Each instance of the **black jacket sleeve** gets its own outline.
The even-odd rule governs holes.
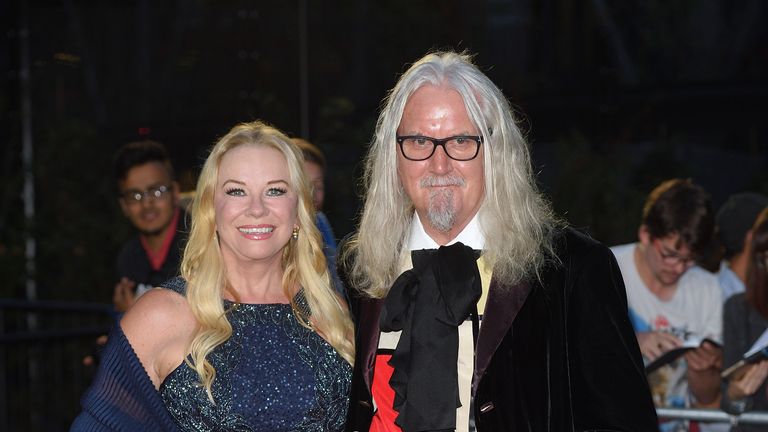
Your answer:
[[[567,306],[568,340],[567,354],[569,358],[574,412],[574,424],[577,430],[606,430],[643,431],[658,430],[657,419],[643,365],[641,353],[629,319],[626,293],[622,277],[615,258],[609,249],[596,243],[582,251],[583,256],[574,258],[574,277]]]

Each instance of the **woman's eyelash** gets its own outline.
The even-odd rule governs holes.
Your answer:
[[[273,187],[268,189],[267,194],[270,195],[282,195],[286,193],[287,193],[287,189],[278,187]]]
[[[225,190],[226,194],[231,195],[240,195],[244,194],[244,190],[241,188],[231,188]]]
[[[279,187],[271,187],[266,190],[266,195],[271,196],[278,196],[286,194],[289,190],[287,188]],[[225,189],[225,194],[233,196],[244,196],[245,192],[243,188],[228,188],[230,189]]]

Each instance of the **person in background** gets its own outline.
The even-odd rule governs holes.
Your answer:
[[[725,302],[723,339],[724,345],[724,364],[728,367],[738,362],[757,340],[768,328],[768,206],[759,214],[751,230],[750,243],[746,266],[746,291],[734,295]],[[768,412],[768,385],[765,380],[768,375],[768,360],[763,360],[748,366],[728,381],[722,402],[722,409],[733,414],[740,414],[749,410]],[[756,432],[765,430],[766,425],[740,425],[733,428],[732,432]]]
[[[510,106],[500,89],[473,64],[469,56],[452,52],[429,53],[410,67],[386,97],[366,159],[364,207],[357,233],[341,246],[340,274],[348,289],[357,331],[357,353],[347,431],[584,431],[588,430],[657,431],[656,418],[636,340],[628,317],[626,297],[616,262],[607,247],[559,223],[536,184],[527,147]]]
[[[714,216],[709,196],[701,187],[685,179],[673,179],[662,182],[650,193],[643,208],[641,225],[638,231],[638,242],[611,248],[618,262],[627,292],[630,315],[643,356],[649,362],[693,337],[721,342],[722,306],[719,286],[714,275],[694,265],[698,256],[712,238],[714,224]],[[654,401],[658,407],[711,407],[719,404],[720,372],[722,365],[722,348],[705,341],[702,346],[649,374],[649,380]],[[689,430],[683,421],[670,421],[661,423],[661,431]],[[701,424],[702,429],[718,426]]]
[[[330,272],[337,290],[343,294],[344,290],[341,286],[338,278],[336,266],[337,241],[330,223],[327,217],[322,211],[325,197],[325,183],[326,161],[325,156],[319,148],[306,140],[299,138],[292,138],[292,140],[302,151],[304,158],[304,165],[312,190],[312,194],[315,211],[315,221],[318,229],[322,236],[325,256],[328,262]]]
[[[732,195],[721,207],[716,216],[717,232],[723,247],[723,260],[720,264],[718,278],[722,292],[723,303],[733,295],[745,291],[745,285],[750,255],[750,249],[752,234],[752,227],[754,222],[761,210],[768,206],[768,197],[759,193],[746,192]]]
[[[149,140],[127,143],[117,151],[114,161],[114,172],[118,194],[118,202],[123,213],[138,233],[121,246],[116,261],[116,272],[118,281],[114,287],[112,297],[114,309],[118,316],[128,310],[142,294],[151,288],[179,274],[181,255],[187,236],[187,219],[185,210],[180,204],[179,186],[175,179],[175,172],[165,148],[161,143]],[[85,356],[82,361],[84,366],[95,366],[99,361],[102,349],[107,340],[107,335],[101,335],[96,340],[91,354]]]
[[[117,312],[125,312],[144,292],[179,274],[181,255],[187,236],[187,220],[185,211],[180,205],[180,193],[173,166],[163,145],[154,141],[146,140],[126,144],[118,150],[115,157],[114,168],[119,193],[118,200],[121,210],[137,231],[137,235],[121,246],[116,263],[118,280],[113,292],[113,301]]]
[[[352,321],[345,303],[331,286],[319,232],[314,225],[314,211],[299,149],[281,132],[258,121],[236,126],[213,147],[203,167],[191,208],[192,224],[181,267],[181,275],[144,294],[112,331],[93,385],[82,398],[83,410],[72,425],[72,431],[131,430],[236,431],[253,430],[340,431],[344,425],[354,354]]]

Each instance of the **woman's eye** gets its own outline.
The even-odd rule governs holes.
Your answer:
[[[279,196],[284,195],[287,191],[286,189],[280,188],[269,188],[267,191],[267,196]]]
[[[226,190],[226,194],[232,196],[245,196],[245,191],[241,188],[231,188],[233,189],[228,189]]]

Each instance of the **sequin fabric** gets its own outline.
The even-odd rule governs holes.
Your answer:
[[[210,403],[195,371],[184,362],[171,372],[160,387],[162,399],[178,426],[186,431],[343,431],[347,409],[352,370],[349,364],[320,336],[299,324],[289,304],[234,304],[225,300],[224,304],[228,319],[233,328],[232,337],[209,354],[208,359],[217,371],[212,387],[215,404]],[[177,278],[165,283],[164,287],[183,294],[186,290],[185,280]],[[301,308],[307,303],[300,292],[295,299]]]

